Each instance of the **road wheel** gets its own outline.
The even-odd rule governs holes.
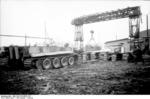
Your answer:
[[[42,65],[42,60],[40,59],[36,61],[36,68],[39,70],[43,70]]]
[[[44,67],[42,68],[46,70],[52,68],[50,59],[47,58],[43,60],[43,65],[42,66]]]
[[[74,57],[69,57],[69,61],[68,59],[69,65],[73,65],[74,63]]]
[[[61,60],[61,65],[63,66],[67,66],[68,64],[68,62],[67,57],[62,57]]]
[[[61,67],[59,58],[54,58],[53,61],[53,65],[56,69],[57,68]]]

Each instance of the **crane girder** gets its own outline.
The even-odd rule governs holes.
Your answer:
[[[86,24],[98,22],[103,21],[105,21],[117,19],[131,17],[129,18],[135,17],[139,17],[141,14],[140,7],[138,6],[134,7],[129,7],[124,9],[120,9],[116,11],[113,11],[101,13],[91,14],[93,15],[82,16],[74,19],[71,23],[73,25],[77,25],[75,26]]]

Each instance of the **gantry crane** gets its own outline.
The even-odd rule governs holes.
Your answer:
[[[98,22],[113,20],[123,18],[129,18],[129,31],[130,35],[129,35],[131,39],[135,39],[139,37],[140,25],[140,21],[141,11],[139,6],[135,6],[137,7],[130,7],[123,9],[119,9],[115,11],[106,12],[102,13],[98,13],[84,16],[79,17],[72,20],[71,24],[74,25],[75,25],[75,40],[74,38],[75,44],[75,49],[79,50],[83,50],[83,40],[84,42],[83,33],[83,26],[84,24],[88,24]]]

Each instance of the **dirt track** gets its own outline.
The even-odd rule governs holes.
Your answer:
[[[87,64],[77,65],[71,66],[58,69],[49,70],[41,72],[35,69],[27,70],[26,71],[20,70],[15,71],[13,70],[0,70],[1,75],[0,78],[1,79],[0,84],[0,94],[150,94],[150,66],[146,65],[144,66],[140,63],[136,65],[132,63],[128,63],[124,61],[115,62],[111,62],[101,61],[100,62],[86,63]]]

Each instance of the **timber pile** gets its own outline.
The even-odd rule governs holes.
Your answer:
[[[8,64],[9,58],[7,57],[3,58],[0,58],[0,66],[5,66],[3,65],[7,66]]]
[[[101,52],[100,55],[100,59],[103,60],[108,60],[108,53],[106,52]]]

